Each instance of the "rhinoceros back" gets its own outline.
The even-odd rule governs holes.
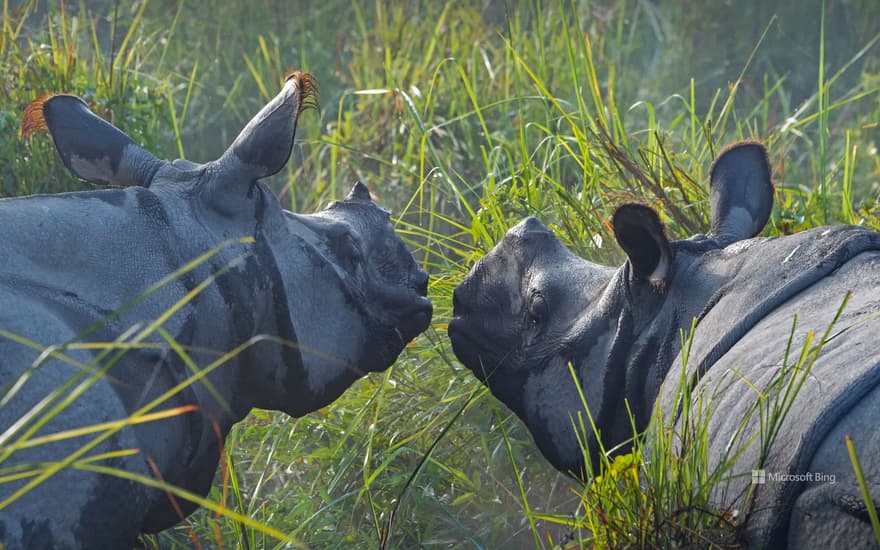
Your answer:
[[[50,480],[30,488],[25,486],[36,478],[30,476],[0,484],[0,501],[8,501],[8,505],[0,512],[0,535],[10,550],[21,548],[80,548],[83,540],[101,540],[106,548],[130,546],[132,540],[115,539],[115,524],[140,515],[155,497],[143,485],[115,476],[84,476],[75,467],[66,467],[53,474]],[[0,426],[7,430],[26,418],[31,418],[16,432],[7,431],[5,445],[15,446],[24,441],[24,435],[35,421],[49,420],[26,439],[30,440],[125,418],[127,413],[117,393],[107,383],[88,384],[89,376],[82,367],[90,362],[90,354],[82,350],[59,350],[66,360],[50,358],[32,369],[40,354],[39,350],[4,339],[0,345],[0,374],[7,401],[0,410]],[[77,457],[74,462],[107,453],[119,453],[117,457],[100,461],[100,465],[129,471],[144,476],[149,475],[146,463],[138,452],[141,446],[131,428],[117,433],[77,456],[84,446],[100,435],[95,433],[43,443],[13,451],[3,462],[4,466],[44,471],[46,460],[60,461],[68,457]],[[75,332],[43,305],[6,290],[0,298],[0,327],[24,332],[38,329],[62,342],[74,339]],[[78,382],[55,401],[46,401],[52,389],[62,388],[78,375]],[[75,387],[86,388],[78,398],[61,408],[55,408]],[[45,510],[52,510],[53,520],[41,520]],[[58,492],[56,483],[62,483],[68,491]]]
[[[187,261],[207,247],[197,225],[174,223],[187,214],[184,206],[174,207],[169,197],[145,187],[0,200],[0,227],[4,228],[4,245],[0,252],[0,329],[0,383],[6,403],[0,410],[0,425],[6,430],[37,410],[32,419],[41,419],[63,399],[70,398],[30,439],[127,418],[132,409],[153,397],[134,386],[149,376],[157,393],[174,382],[154,379],[149,351],[133,351],[94,383],[87,382],[91,373],[105,363],[93,363],[98,350],[59,348],[59,355],[34,366],[45,346],[59,346],[72,342],[112,342],[125,333],[155,319],[186,294],[193,281],[185,277],[170,282],[128,311],[109,320],[108,316]],[[76,548],[82,540],[96,541],[97,533],[118,533],[114,527],[143,516],[162,493],[117,476],[84,476],[77,469],[65,468],[40,485],[26,491],[0,513],[0,536],[10,548]],[[144,457],[148,449],[163,449],[138,437],[141,426],[120,430],[80,457],[120,452],[120,456],[97,463],[148,477],[152,476]],[[4,466],[24,465],[69,457],[100,434],[91,434],[17,450],[4,459]],[[187,305],[162,326],[176,338],[194,307]],[[10,498],[31,479],[25,479],[0,486],[0,501]],[[162,435],[169,437],[186,418],[165,420]],[[8,437],[5,444],[16,444],[32,422]],[[44,525],[26,519],[44,516],[51,509],[54,520]],[[34,409],[54,391],[64,389],[48,406]],[[133,541],[109,539],[104,547],[124,547]],[[191,228],[185,239],[175,239],[176,228]],[[153,453],[156,463],[172,463],[171,458]],[[74,398],[75,388],[85,383],[89,388]],[[96,327],[87,337],[80,336],[87,327]],[[70,489],[63,494],[56,494],[59,485]],[[203,301],[217,298],[205,291]],[[187,448],[171,450],[185,456]],[[179,404],[171,400],[163,409]],[[159,341],[154,334],[146,342]]]
[[[760,468],[773,479],[795,479],[806,474],[814,454],[834,426],[880,382],[880,255],[880,234],[857,227],[817,228],[794,236],[741,243],[741,249],[707,258],[705,268],[735,272],[730,281],[718,290],[698,320],[685,374],[680,356],[670,368],[656,401],[667,419],[681,409],[675,391],[683,375],[705,397],[704,404],[713,410],[709,425],[710,448],[709,465],[711,471],[733,455],[746,442],[753,438],[729,471],[731,478],[714,491],[719,505],[745,513],[744,497],[750,488],[755,489],[756,503],[748,523],[749,542],[758,547],[774,547],[785,542],[790,512],[795,501],[810,483],[774,482],[752,486],[752,468]],[[787,362],[789,367],[798,361],[807,331],[813,331],[815,346],[834,319],[848,292],[853,293],[831,333],[836,336],[826,343],[783,421],[762,465],[759,413],[753,409],[757,400],[756,387],[771,396],[770,382],[780,375],[796,316],[797,323]],[[841,453],[846,453],[843,441],[839,442]]]

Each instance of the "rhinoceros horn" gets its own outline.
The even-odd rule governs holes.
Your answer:
[[[360,181],[356,181],[350,192],[345,199],[347,201],[368,202],[372,202],[372,198],[368,187]]]
[[[65,166],[78,177],[95,184],[118,186],[148,186],[156,172],[166,162],[158,159],[138,145],[124,133],[92,112],[83,100],[75,96],[62,94],[44,96],[28,104],[22,122],[22,134],[25,138],[32,131],[44,131],[49,134]]]
[[[710,171],[710,203],[712,214],[710,235],[723,246],[737,241],[754,237],[760,233],[768,220],[773,206],[773,188],[767,150],[763,144],[751,140],[733,144],[722,151],[713,164]]]

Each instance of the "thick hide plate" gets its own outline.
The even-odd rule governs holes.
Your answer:
[[[699,318],[685,374],[681,355],[676,359],[665,378],[656,403],[667,419],[680,412],[681,404],[676,402],[676,388],[684,375],[704,397],[703,406],[713,410],[709,426],[710,472],[729,458],[746,442],[752,441],[737,458],[727,480],[714,493],[720,507],[747,513],[744,496],[752,489],[757,500],[747,524],[749,545],[762,548],[782,547],[788,538],[789,513],[799,495],[812,485],[808,482],[772,482],[752,486],[752,468],[761,461],[761,428],[758,411],[748,416],[758,399],[757,390],[768,391],[769,382],[779,375],[796,315],[797,325],[787,364],[797,363],[808,331],[815,333],[814,347],[829,327],[849,290],[852,296],[830,335],[846,329],[846,338],[831,339],[823,348],[780,427],[762,467],[766,474],[788,476],[805,474],[819,446],[834,427],[880,380],[880,234],[860,228],[844,226],[820,228],[783,239],[758,239],[739,242],[704,258],[707,269],[713,266],[736,272],[732,279],[716,291]],[[760,254],[742,253],[760,243]],[[731,328],[731,319],[738,320]]]

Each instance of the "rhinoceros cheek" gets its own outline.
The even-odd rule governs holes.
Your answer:
[[[480,381],[485,383],[487,378],[487,369],[483,366],[493,363],[486,360],[487,355],[483,353],[476,341],[471,335],[470,329],[462,319],[456,318],[451,321],[448,327],[448,333],[454,354],[464,366],[471,370]]]
[[[542,452],[558,469],[566,471],[574,465],[582,463],[583,451],[578,441],[585,439],[591,442],[593,438],[590,428],[590,422],[576,386],[568,369],[567,361],[560,359],[551,362],[548,366],[529,375],[524,387],[525,409],[530,430]],[[598,403],[590,405],[594,410],[598,410]],[[588,433],[581,434],[582,426]]]
[[[375,333],[368,345],[368,349],[362,364],[363,370],[367,372],[382,372],[391,366],[398,358],[411,338],[407,339],[400,329],[383,329]]]

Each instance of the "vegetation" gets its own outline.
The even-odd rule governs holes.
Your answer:
[[[537,215],[579,254],[599,263],[621,262],[607,223],[615,205],[633,199],[656,206],[674,237],[685,237],[708,228],[707,170],[718,149],[733,140],[756,137],[770,146],[778,200],[765,234],[784,234],[835,221],[880,228],[880,157],[877,152],[880,115],[880,5],[868,0],[835,3],[788,1],[772,8],[759,0],[707,7],[696,1],[654,3],[646,0],[372,3],[345,1],[186,2],[182,0],[48,2],[3,0],[0,52],[0,192],[7,195],[86,188],[68,176],[45,139],[20,140],[17,127],[25,104],[44,93],[64,91],[83,96],[95,109],[157,154],[203,162],[217,157],[245,121],[278,89],[281,76],[292,66],[314,73],[321,85],[323,111],[302,117],[293,163],[272,182],[290,209],[309,212],[344,194],[356,178],[368,184],[380,202],[394,211],[398,229],[432,275],[430,294],[435,305],[435,322],[387,372],[363,379],[331,406],[299,419],[259,410],[235,428],[227,441],[228,459],[208,500],[221,504],[193,515],[188,524],[143,542],[149,548],[222,548],[323,547],[394,548],[461,546],[478,548],[599,546],[650,547],[668,542],[729,543],[731,518],[723,510],[689,520],[667,540],[661,529],[683,502],[695,502],[713,480],[694,466],[651,493],[675,505],[665,509],[640,490],[638,471],[650,481],[641,450],[606,465],[602,478],[583,490],[544,463],[524,427],[454,360],[445,335],[453,290],[472,264],[524,215]],[[289,538],[280,542],[260,523]]]

